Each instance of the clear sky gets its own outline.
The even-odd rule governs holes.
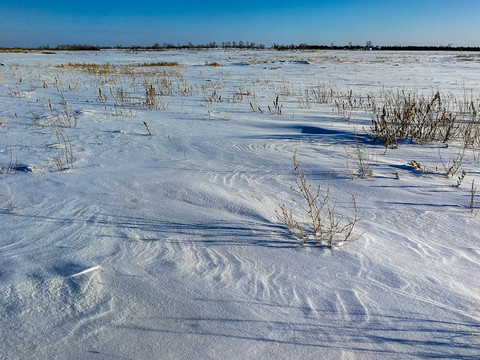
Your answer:
[[[46,0],[40,1],[26,0],[0,0],[0,47],[34,47],[48,45],[53,47],[60,44],[87,44],[104,46],[131,45],[151,46],[155,43],[194,44],[229,41],[247,41],[270,45],[274,43],[287,44],[298,43],[345,45],[349,43],[363,45],[369,40],[378,45],[429,45],[480,46],[480,0],[309,0],[305,1],[285,0],[242,0],[236,1],[208,0],[130,1],[116,0]]]

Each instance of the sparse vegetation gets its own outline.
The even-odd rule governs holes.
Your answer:
[[[73,163],[74,157],[73,148],[69,139],[54,123],[52,123],[51,130],[57,140],[57,149],[59,150],[59,154],[55,157],[54,162],[56,168],[60,171],[68,170],[73,168]]]
[[[147,123],[145,122],[147,121],[143,121],[144,126],[145,126],[149,136],[151,137],[152,135],[152,133],[151,133]]]
[[[473,179],[472,182],[470,191],[470,195],[469,208],[471,212],[473,212],[476,206],[475,202],[477,187],[475,186],[475,182]]]
[[[144,103],[147,108],[149,109],[153,109],[157,108],[157,102],[156,93],[155,89],[153,85],[145,81],[144,83],[145,93],[145,99]]]
[[[306,243],[313,239],[319,244],[324,244],[329,247],[339,243],[351,240],[351,237],[355,226],[359,220],[358,211],[358,207],[355,196],[352,195],[353,208],[350,216],[346,217],[339,213],[331,203],[330,196],[330,183],[323,193],[320,185],[314,190],[301,170],[295,154],[293,160],[295,171],[295,185],[290,188],[297,195],[293,200],[303,214],[307,214],[309,221],[305,224],[301,223],[287,208],[285,204],[280,205],[281,213],[277,213],[278,218],[282,221],[288,230],[297,238]]]
[[[357,177],[365,179],[373,177],[373,171],[369,165],[370,159],[370,154],[367,149],[361,147],[358,140],[358,136],[355,134],[354,146],[353,144],[350,149],[346,148],[345,149],[347,157],[347,168],[350,172],[354,178]],[[356,167],[355,171],[350,168],[349,164],[349,160],[353,161]]]
[[[7,206],[8,210],[12,212],[16,212],[16,208],[13,203],[5,194],[1,188],[0,189],[0,198],[1,196]]]
[[[446,143],[459,138],[468,143],[472,143],[471,133],[478,133],[477,107],[473,101],[460,101],[450,96],[442,96],[438,91],[430,97],[423,96],[415,92],[396,91],[398,92],[386,92],[381,101],[381,105],[373,109],[373,115],[371,132],[375,140],[383,142],[386,148],[398,146],[400,139],[410,140],[420,143],[430,143],[434,141],[438,141]]]
[[[164,62],[156,62],[148,63],[144,62],[144,63],[137,65],[140,67],[174,67],[179,66],[179,63],[177,62],[168,62],[162,61]]]
[[[86,73],[102,75],[110,74],[116,71],[118,68],[110,64],[106,64],[84,63],[75,63],[69,62],[71,63],[59,65],[58,67],[64,69],[71,69],[80,70],[86,72]]]
[[[261,113],[264,113],[264,110],[261,109],[255,96],[250,102],[250,106],[253,111],[255,112],[257,111]]]
[[[279,102],[279,95],[276,95],[276,97],[274,101],[273,102],[273,107],[268,106],[269,111],[274,114],[277,115],[281,115],[282,113],[282,111],[283,105],[280,105]]]
[[[0,175],[2,174],[6,174],[10,173],[15,166],[14,162],[13,161],[13,154],[10,150],[10,158],[9,163],[5,168],[1,167],[0,168]]]

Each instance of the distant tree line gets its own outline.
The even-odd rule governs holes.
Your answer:
[[[456,47],[449,44],[445,46],[416,46],[406,45],[385,46],[373,45],[371,41],[367,41],[365,45],[353,45],[351,42],[347,45],[336,45],[332,43],[329,45],[313,45],[305,43],[287,45],[275,43],[269,47],[254,42],[242,41],[229,41],[220,43],[212,42],[205,44],[201,44],[195,45],[190,42],[185,45],[168,43],[163,43],[161,46],[158,42],[151,46],[136,46],[138,45],[126,46],[118,45],[114,47],[95,46],[86,44],[73,44],[59,45],[55,47],[46,46],[42,46],[35,48],[0,48],[1,50],[23,49],[27,50],[58,51],[66,50],[71,51],[99,51],[105,49],[119,49],[140,51],[145,50],[191,49],[266,49],[282,51],[291,50],[369,50],[392,51],[480,51],[480,47],[466,47],[464,46]]]
[[[96,46],[84,44],[75,44],[59,45],[55,47],[46,46],[42,46],[35,48],[24,48],[28,50],[58,50],[81,51],[97,51],[107,49],[145,50],[154,50],[177,49],[206,49],[221,48],[228,49],[226,48],[245,49],[266,49],[267,47],[263,44],[258,44],[254,42],[245,41],[233,42],[227,41],[229,42],[223,42],[219,44],[215,42],[211,42],[207,44],[202,44],[194,45],[193,43],[189,42],[183,45],[180,44],[164,43],[161,46],[158,42],[151,46],[142,46],[136,45],[126,46],[118,45],[113,47],[111,46],[102,46],[96,45]]]
[[[282,45],[274,43],[271,48],[279,51],[286,50],[372,50],[395,51],[480,51],[480,47],[467,47],[463,46],[459,47],[455,47],[450,44],[446,46],[413,46],[409,45],[405,46],[402,45],[388,46],[373,45],[370,41],[363,45],[355,45],[351,44],[338,46],[333,44],[327,45],[311,45],[304,43],[297,45],[292,44],[290,45]]]

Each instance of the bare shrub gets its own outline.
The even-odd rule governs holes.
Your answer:
[[[446,178],[449,178],[455,175],[460,172],[461,172],[462,165],[464,157],[465,157],[466,149],[464,148],[462,152],[458,153],[455,157],[456,158],[451,159],[446,162],[444,162],[440,152],[439,155],[443,168],[443,174],[444,172]]]
[[[358,213],[358,207],[355,196],[352,195],[353,207],[351,216],[346,217],[338,213],[330,201],[330,185],[323,192],[319,185],[315,190],[307,180],[304,173],[300,169],[299,164],[294,153],[293,160],[295,171],[295,185],[290,188],[297,195],[293,200],[303,213],[308,214],[308,222],[305,224],[300,223],[290,210],[288,210],[285,204],[280,205],[280,213],[277,211],[277,216],[285,225],[288,230],[296,237],[306,243],[312,239],[316,240],[318,244],[325,244],[328,248],[341,242],[349,241],[352,235],[355,226],[359,220]]]
[[[370,153],[365,149],[360,147],[358,138],[355,134],[355,142],[353,146],[349,149],[345,147],[345,151],[347,156],[347,168],[352,175],[352,177],[358,177],[364,179],[371,178],[373,175],[373,170],[369,167],[370,157]],[[353,161],[356,167],[356,171],[351,170],[349,164],[349,160]]]

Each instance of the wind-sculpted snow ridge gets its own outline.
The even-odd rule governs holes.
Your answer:
[[[477,359],[480,352],[480,275],[480,225],[478,221],[479,148],[476,140],[421,144],[401,138],[393,149],[371,139],[372,114],[380,114],[384,94],[442,94],[464,110],[463,119],[480,105],[480,62],[464,62],[454,53],[351,52],[193,51],[136,52],[112,51],[45,54],[0,54],[0,151],[0,358],[11,359],[424,359]],[[310,241],[305,244],[292,236],[277,215],[283,203],[295,216],[304,225],[309,216],[293,201],[294,155],[312,188],[328,189],[331,208],[348,217],[353,194],[358,200],[360,220],[353,231],[356,241],[329,248]],[[359,177],[354,156],[361,156],[372,172],[368,178]]]

